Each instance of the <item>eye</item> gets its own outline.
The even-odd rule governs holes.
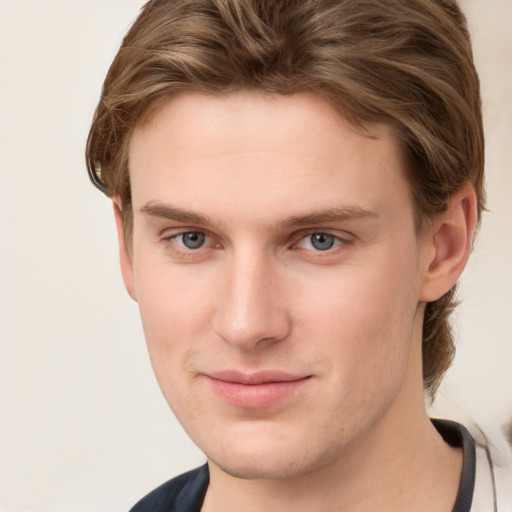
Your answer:
[[[297,245],[299,248],[317,251],[328,251],[333,248],[346,241],[338,236],[329,233],[323,232],[314,232],[309,234],[300,240],[300,241]]]
[[[332,235],[325,233],[314,233],[309,236],[311,245],[316,249],[320,251],[324,251],[332,248],[336,242],[336,238]]]
[[[201,248],[205,243],[207,237],[204,233],[200,232],[184,232],[173,236],[173,238],[179,242],[188,249],[192,250]]]

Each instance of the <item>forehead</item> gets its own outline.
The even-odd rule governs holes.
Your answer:
[[[392,126],[385,123],[361,123],[357,126],[346,119],[326,98],[312,91],[306,91],[290,94],[269,93],[259,89],[244,89],[239,91],[219,94],[189,90],[175,94],[149,114],[135,129],[130,141],[130,149],[134,145],[133,140],[151,131],[166,130],[166,136],[176,139],[188,138],[198,132],[215,131],[224,141],[223,146],[233,147],[233,143],[243,141],[245,145],[253,141],[260,149],[263,135],[268,141],[292,132],[296,135],[305,128],[309,132],[308,136],[321,133],[327,145],[331,139],[337,137],[341,128],[345,137],[354,140],[361,137],[373,140],[396,143]],[[204,145],[195,146],[195,152],[201,151]]]
[[[146,201],[201,201],[206,205],[218,198],[228,199],[231,206],[263,208],[277,203],[293,208],[294,202],[308,200],[313,208],[325,207],[326,202],[350,204],[357,201],[361,207],[374,210],[381,202],[388,202],[387,192],[394,188],[394,193],[408,196],[399,152],[392,128],[384,124],[374,124],[365,128],[357,127],[345,120],[327,100],[313,93],[303,92],[288,96],[258,91],[244,91],[220,95],[212,95],[189,91],[171,98],[145,123],[135,130],[129,146],[130,175],[134,204],[141,206]],[[182,197],[175,197],[179,189]]]

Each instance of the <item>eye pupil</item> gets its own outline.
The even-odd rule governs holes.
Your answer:
[[[183,245],[190,249],[195,249],[199,248],[204,244],[205,238],[205,234],[198,232],[190,232],[182,234]]]
[[[324,233],[315,233],[310,236],[311,243],[314,248],[320,251],[324,251],[329,249],[333,247],[335,241],[334,236]]]

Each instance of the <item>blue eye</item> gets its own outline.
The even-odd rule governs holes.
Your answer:
[[[330,249],[334,246],[336,241],[336,237],[327,233],[312,233],[309,238],[312,246],[319,251],[325,251]]]
[[[178,235],[182,242],[183,246],[189,249],[197,249],[203,246],[205,242],[206,238],[206,234],[199,232],[185,232]]]

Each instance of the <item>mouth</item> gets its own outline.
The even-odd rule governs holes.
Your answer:
[[[277,371],[265,371],[248,374],[242,372],[229,370],[209,373],[205,375],[214,394],[226,403],[239,408],[258,409],[272,406],[298,396],[300,390],[310,379],[312,375],[298,375]]]

